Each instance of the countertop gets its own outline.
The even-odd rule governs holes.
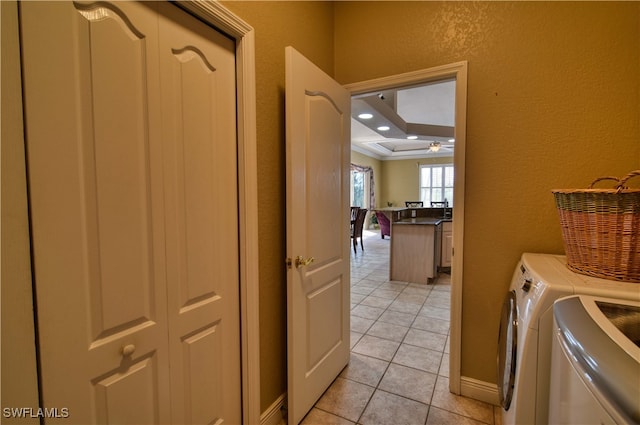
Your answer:
[[[414,218],[408,218],[393,222],[393,226],[398,224],[403,225],[432,225],[436,226],[441,224],[441,223],[446,221],[449,222],[453,220],[449,218],[418,217]]]
[[[376,211],[380,211],[393,212],[406,210],[409,208],[405,207],[385,207],[383,208],[377,208],[373,209]]]

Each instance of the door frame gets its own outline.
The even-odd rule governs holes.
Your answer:
[[[449,390],[455,394],[461,394],[461,349],[462,313],[463,254],[465,169],[466,122],[467,100],[467,81],[468,65],[467,60],[441,66],[343,85],[351,92],[352,96],[379,90],[384,90],[417,85],[448,79],[455,78],[456,82],[455,99],[455,117],[454,132],[455,136],[454,163],[455,182],[454,195],[453,228],[453,247],[451,283],[451,310]]]
[[[260,423],[259,281],[258,270],[258,221],[256,212],[258,208],[257,183],[256,102],[255,75],[255,36],[253,28],[214,0],[184,0],[176,2],[180,7],[234,39],[236,47],[238,182],[240,285],[242,396],[242,416],[244,425]],[[34,378],[25,385],[24,378],[35,377],[37,364],[25,360],[36,356],[36,344],[24,349],[31,352],[24,356],[18,367],[25,371],[20,383],[12,374],[8,382],[3,381],[3,388],[22,388],[17,405],[31,406],[38,397],[38,383]],[[14,28],[3,28],[3,45],[19,48],[17,2],[12,2],[12,9],[2,7],[7,20],[15,23]],[[17,306],[34,305],[30,290],[30,278],[22,274],[18,277],[25,290],[13,297],[11,305]],[[11,323],[11,331],[33,336],[35,323],[32,315],[20,314],[21,319]],[[23,148],[17,145],[24,146],[24,135],[19,131],[7,140],[26,163]],[[22,119],[22,95],[17,93],[8,112]],[[19,173],[24,182],[14,181],[10,187],[16,191],[16,196],[26,196],[27,177]],[[27,226],[23,224],[13,237],[20,238],[30,238]],[[6,41],[4,36],[9,35],[8,31],[15,32],[16,37]],[[23,258],[24,264],[30,263],[30,258]]]

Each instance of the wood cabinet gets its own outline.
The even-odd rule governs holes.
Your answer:
[[[441,224],[442,228],[441,243],[440,268],[450,268],[452,260],[452,221],[446,221]]]
[[[429,283],[437,274],[436,266],[439,247],[436,243],[436,226],[440,220],[418,218],[398,221],[392,223],[392,229],[390,263],[390,280],[418,283]]]

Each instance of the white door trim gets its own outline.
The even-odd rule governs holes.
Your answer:
[[[176,2],[183,8],[234,39],[236,43],[236,61],[238,124],[238,175],[239,223],[240,289],[242,376],[242,401],[243,423],[247,425],[260,423],[260,350],[259,317],[258,237],[257,166],[256,123],[255,58],[255,37],[253,28],[216,1],[185,0]]]
[[[465,169],[466,120],[467,98],[467,76],[468,64],[465,60],[456,63],[375,79],[344,85],[354,95],[375,91],[419,84],[450,78],[456,78],[455,111],[455,140],[454,163],[455,181],[453,223],[453,241],[454,253],[452,260],[451,316],[450,343],[450,372],[449,386],[452,393],[461,394],[461,343],[462,309],[463,255]]]

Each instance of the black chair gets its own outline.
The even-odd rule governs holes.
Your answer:
[[[405,201],[405,206],[408,207],[418,207],[422,208],[423,206],[423,201]]]
[[[362,236],[363,230],[364,221],[368,210],[366,209],[359,209],[357,215],[356,219],[352,227],[351,232],[351,238],[353,241],[353,245],[354,253],[357,253],[357,238],[360,238],[360,244],[363,251],[364,251]]]
[[[357,206],[351,206],[350,209],[350,219],[352,223],[356,221],[358,210],[361,208]]]
[[[434,208],[447,208],[448,206],[448,201],[446,200],[444,201],[431,201],[431,207]]]

